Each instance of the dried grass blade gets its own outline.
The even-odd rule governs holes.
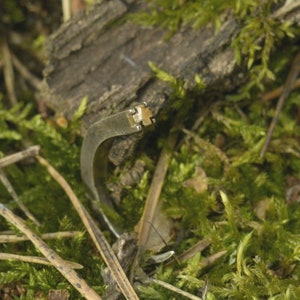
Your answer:
[[[139,299],[128,279],[120,264],[111,247],[107,241],[105,237],[92,218],[83,206],[67,182],[45,159],[40,156],[37,156],[39,163],[45,167],[48,171],[50,175],[54,178],[67,194],[77,212],[96,246],[103,259],[110,270],[116,282],[124,296],[129,300],[137,300]]]
[[[78,291],[81,295],[87,299],[92,300],[101,300],[101,297],[87,284],[85,280],[80,277],[73,269],[69,267],[61,257],[54,251],[41,239],[27,227],[22,219],[17,216],[11,211],[7,208],[0,202],[0,214],[9,222],[15,226],[28,237],[35,246],[47,259]]]
[[[6,253],[0,253],[0,260],[17,260],[27,262],[40,264],[47,265],[51,265],[53,264],[46,259],[47,258],[36,256],[27,256],[14,254]],[[65,260],[65,264],[69,266],[70,268],[75,269],[82,269],[83,267],[82,265],[74,262]]]
[[[199,297],[187,292],[180,289],[170,284],[160,280],[154,279],[150,279],[150,282],[152,282],[165,288],[183,296],[189,299],[196,300],[201,300],[203,299]]]
[[[266,152],[275,128],[281,111],[285,101],[289,96],[291,92],[299,74],[300,70],[300,52],[298,52],[292,62],[292,66],[290,70],[282,91],[282,93],[278,101],[276,106],[276,110],[273,118],[268,130],[265,141],[260,153],[260,157],[263,158]]]
[[[194,245],[186,251],[179,256],[178,257],[177,259],[180,261],[183,261],[188,259],[194,256],[196,253],[201,252],[211,244],[211,242],[207,239],[203,239]]]
[[[40,236],[43,240],[50,239],[54,239],[69,238],[73,237],[78,234],[82,234],[81,233],[80,231],[70,231],[66,232],[61,232],[47,233],[43,234]],[[23,236],[12,234],[1,234],[0,237],[0,243],[13,243],[25,241],[29,240],[27,236],[23,235]]]
[[[2,51],[4,66],[4,79],[7,92],[11,107],[17,104],[17,99],[15,91],[15,79],[12,61],[10,50],[6,41],[5,40],[2,44]]]
[[[34,222],[37,226],[40,226],[40,223],[27,208],[23,203],[15,191],[12,185],[1,168],[0,169],[0,180],[7,190],[16,203],[19,207],[30,220]]]
[[[177,134],[171,134],[168,138],[166,142],[166,147],[164,147],[160,155],[153,177],[146,201],[142,217],[141,218],[138,231],[138,246],[142,249],[145,247],[148,241],[154,218],[162,188],[167,171],[169,162],[171,155],[170,149],[174,149],[176,142],[177,138]]]

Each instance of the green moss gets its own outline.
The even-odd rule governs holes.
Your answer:
[[[179,254],[201,239],[207,238],[212,241],[209,249],[178,266],[168,269],[159,268],[156,273],[157,278],[164,279],[177,286],[196,294],[204,285],[206,275],[209,281],[209,299],[297,299],[299,295],[298,283],[300,274],[299,257],[299,220],[300,208],[299,203],[289,201],[285,196],[289,188],[288,180],[291,176],[299,180],[300,173],[299,154],[299,126],[294,114],[295,109],[299,106],[298,92],[292,94],[281,114],[271,144],[264,160],[259,155],[267,128],[274,111],[272,106],[261,101],[256,92],[252,92],[250,100],[236,104],[234,99],[212,109],[210,114],[203,122],[201,128],[174,153],[171,161],[161,197],[165,213],[173,219],[178,221],[180,228],[186,233],[185,238],[177,249]],[[202,168],[207,176],[207,189],[199,193],[196,189],[185,184],[187,180],[196,176],[195,168]],[[175,295],[153,285],[141,288],[143,299],[165,299]],[[226,255],[207,269],[201,267],[201,261],[206,257],[221,250],[227,250]],[[220,146],[213,144],[222,136],[222,142]],[[180,101],[185,101],[186,92]]]
[[[240,28],[237,35],[232,42],[232,46],[235,50],[235,57],[238,63],[242,63],[248,66],[250,78],[248,82],[234,98],[238,100],[251,97],[249,93],[253,88],[263,90],[264,88],[263,80],[268,79],[275,80],[276,76],[270,65],[270,59],[271,55],[285,38],[293,39],[297,34],[296,28],[289,22],[282,22],[272,15],[272,8],[278,5],[278,2],[285,2],[276,0],[260,1],[246,0],[248,1],[234,0],[229,1],[223,0],[165,0],[161,1],[155,0],[147,0],[148,6],[146,12],[139,12],[130,16],[130,20],[135,22],[144,26],[159,26],[168,29],[168,39],[182,26],[190,26],[195,30],[211,22],[214,25],[217,33],[221,25],[221,16],[225,13],[231,12],[234,16]]]
[[[21,104],[9,110],[0,109],[0,130],[3,134],[1,138],[1,146],[2,156],[9,153],[18,151],[20,147],[24,148],[24,143],[28,145],[37,144],[41,145],[41,154],[63,174],[83,202],[88,202],[85,193],[85,188],[82,183],[80,176],[79,158],[81,139],[77,135],[80,118],[84,112],[86,101],[84,101],[75,114],[73,120],[66,129],[61,128],[44,120],[38,115],[33,114],[30,106]],[[58,185],[50,176],[45,169],[32,160],[29,164],[18,164],[5,167],[4,171],[11,182],[20,198],[27,207],[41,223],[43,227],[38,227],[27,221],[28,225],[37,233],[43,233],[67,230],[84,230],[80,220],[66,195]],[[66,288],[70,290],[72,298],[78,298],[78,293],[71,288],[69,284],[54,268],[25,263],[1,261],[0,283],[21,282],[26,289],[26,299],[33,299],[37,292],[46,296],[50,289]],[[103,293],[104,287],[100,273],[103,262],[93,251],[92,243],[87,237],[85,233],[66,240],[52,240],[47,242],[53,249],[69,260],[73,260],[86,266],[85,270],[79,271],[95,288]],[[40,255],[30,242],[14,244],[6,244],[1,246],[3,252],[17,253],[27,255]],[[17,209],[16,205],[1,184],[0,189],[1,201],[13,209]],[[7,226],[14,230],[11,225],[1,222],[1,230],[7,230]],[[99,267],[94,268],[95,264]]]
[[[181,25],[190,25],[194,28],[198,28],[210,22],[213,22],[217,30],[220,26],[220,14],[226,9],[234,7],[236,1],[213,0],[209,1],[205,0],[194,1],[186,0],[175,0],[177,1],[165,0],[161,1],[155,0],[148,0],[149,7],[148,8],[149,12],[140,13],[130,16],[134,21],[146,26],[151,26],[156,25],[168,29],[171,35],[177,31]]]

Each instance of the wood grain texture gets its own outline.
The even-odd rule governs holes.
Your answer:
[[[215,93],[222,94],[232,91],[241,85],[247,78],[246,68],[237,65],[231,45],[232,40],[239,32],[239,27],[232,14],[228,12],[222,16],[221,27],[217,34],[211,24],[197,30],[186,27],[182,28],[167,41],[165,39],[167,32],[160,28],[145,28],[129,22],[118,22],[123,16],[142,9],[144,4],[134,1],[109,0],[101,2],[62,25],[60,29],[51,36],[47,44],[48,62],[44,72],[44,81],[42,91],[42,97],[49,107],[64,114],[67,118],[71,118],[83,98],[87,96],[89,100],[87,113],[83,119],[82,135],[84,135],[88,126],[94,122],[113,113],[138,102],[147,101],[155,115],[168,104],[166,100],[171,91],[166,83],[155,79],[148,65],[149,61],[175,76],[184,80],[186,89],[192,89],[195,85],[194,78],[195,74],[199,74],[207,86],[203,99]],[[300,1],[297,0],[274,11],[274,17],[284,21],[289,20],[299,24],[300,14]],[[126,147],[132,147],[134,141],[118,147],[117,153],[120,149],[124,150],[124,156],[129,155],[130,151],[126,151]],[[127,141],[137,139],[130,136]],[[118,159],[113,163],[118,164]]]

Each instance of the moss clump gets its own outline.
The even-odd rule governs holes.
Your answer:
[[[272,105],[264,103],[256,93],[252,93],[249,101],[238,102],[227,100],[217,107],[212,108],[209,115],[195,132],[173,156],[163,190],[162,197],[165,213],[178,222],[179,226],[185,233],[185,238],[178,247],[178,254],[187,249],[187,244],[195,244],[200,240],[208,238],[211,242],[209,249],[185,262],[179,267],[157,269],[157,278],[165,279],[178,287],[183,287],[193,293],[204,287],[206,277],[209,281],[208,299],[298,299],[300,291],[298,285],[300,273],[299,256],[300,243],[298,230],[300,225],[300,207],[297,193],[291,199],[288,192],[297,187],[300,178],[299,151],[299,122],[295,116],[294,112],[300,104],[298,92],[293,92],[281,115],[268,151],[264,159],[260,158],[260,152],[270,118],[274,110]],[[168,298],[175,294],[158,289],[153,290],[153,285],[150,289],[142,288],[145,299]],[[202,262],[209,256],[224,250],[228,251],[223,257],[208,269],[203,267]],[[197,178],[200,167],[206,175],[200,180],[207,182],[206,188],[199,192],[196,187],[201,181],[189,186],[185,184],[190,178]]]

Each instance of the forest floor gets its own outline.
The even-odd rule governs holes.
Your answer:
[[[151,264],[150,253],[141,259],[140,267],[148,279],[140,279],[135,285],[139,298],[145,299],[300,299],[300,257],[300,96],[298,87],[299,59],[297,39],[285,37],[272,52],[268,65],[273,74],[260,80],[261,86],[251,86],[253,78],[237,91],[229,95],[221,95],[219,100],[208,106],[201,102],[201,92],[192,94],[185,92],[180,95],[182,105],[190,105],[191,109],[180,120],[180,126],[174,126],[172,133],[164,132],[158,137],[152,150],[140,149],[137,155],[144,167],[139,182],[132,186],[122,186],[119,223],[129,232],[133,231],[141,216],[159,155],[170,135],[177,131],[178,139],[166,164],[167,172],[160,195],[160,200],[164,216],[155,231],[162,231],[167,217],[171,230],[162,252],[175,251],[175,256],[162,263]],[[79,134],[80,118],[85,110],[81,106],[72,121],[52,111],[40,100],[38,91],[43,78],[42,72],[47,59],[42,43],[62,24],[61,1],[56,0],[46,3],[41,1],[4,1],[0,6],[1,23],[0,76],[0,178],[1,216],[7,216],[6,208],[23,218],[28,228],[44,239],[51,248],[62,257],[83,266],[78,272],[100,296],[107,290],[101,275],[105,265],[61,186],[52,177],[42,159],[35,160],[32,153],[19,154],[17,163],[7,163],[7,157],[36,145],[41,146],[40,155],[61,173],[82,203],[88,207],[89,201],[80,176],[79,156],[82,138]],[[33,259],[42,254],[29,241],[19,240],[22,235],[15,219],[0,218],[0,299],[80,299],[80,295],[64,276],[53,267]],[[266,144],[278,101],[283,94],[284,89],[287,96],[280,110],[270,142]],[[120,182],[127,169],[127,164],[122,172],[111,176],[110,183]],[[105,230],[106,238],[112,243],[115,239]],[[169,290],[162,282],[169,283],[176,291]],[[23,257],[10,257],[5,254],[17,254]],[[175,98],[177,89],[182,87],[173,85]],[[249,67],[256,68],[256,63],[252,62]],[[192,114],[195,107],[198,113]],[[182,291],[190,293],[183,296]]]

